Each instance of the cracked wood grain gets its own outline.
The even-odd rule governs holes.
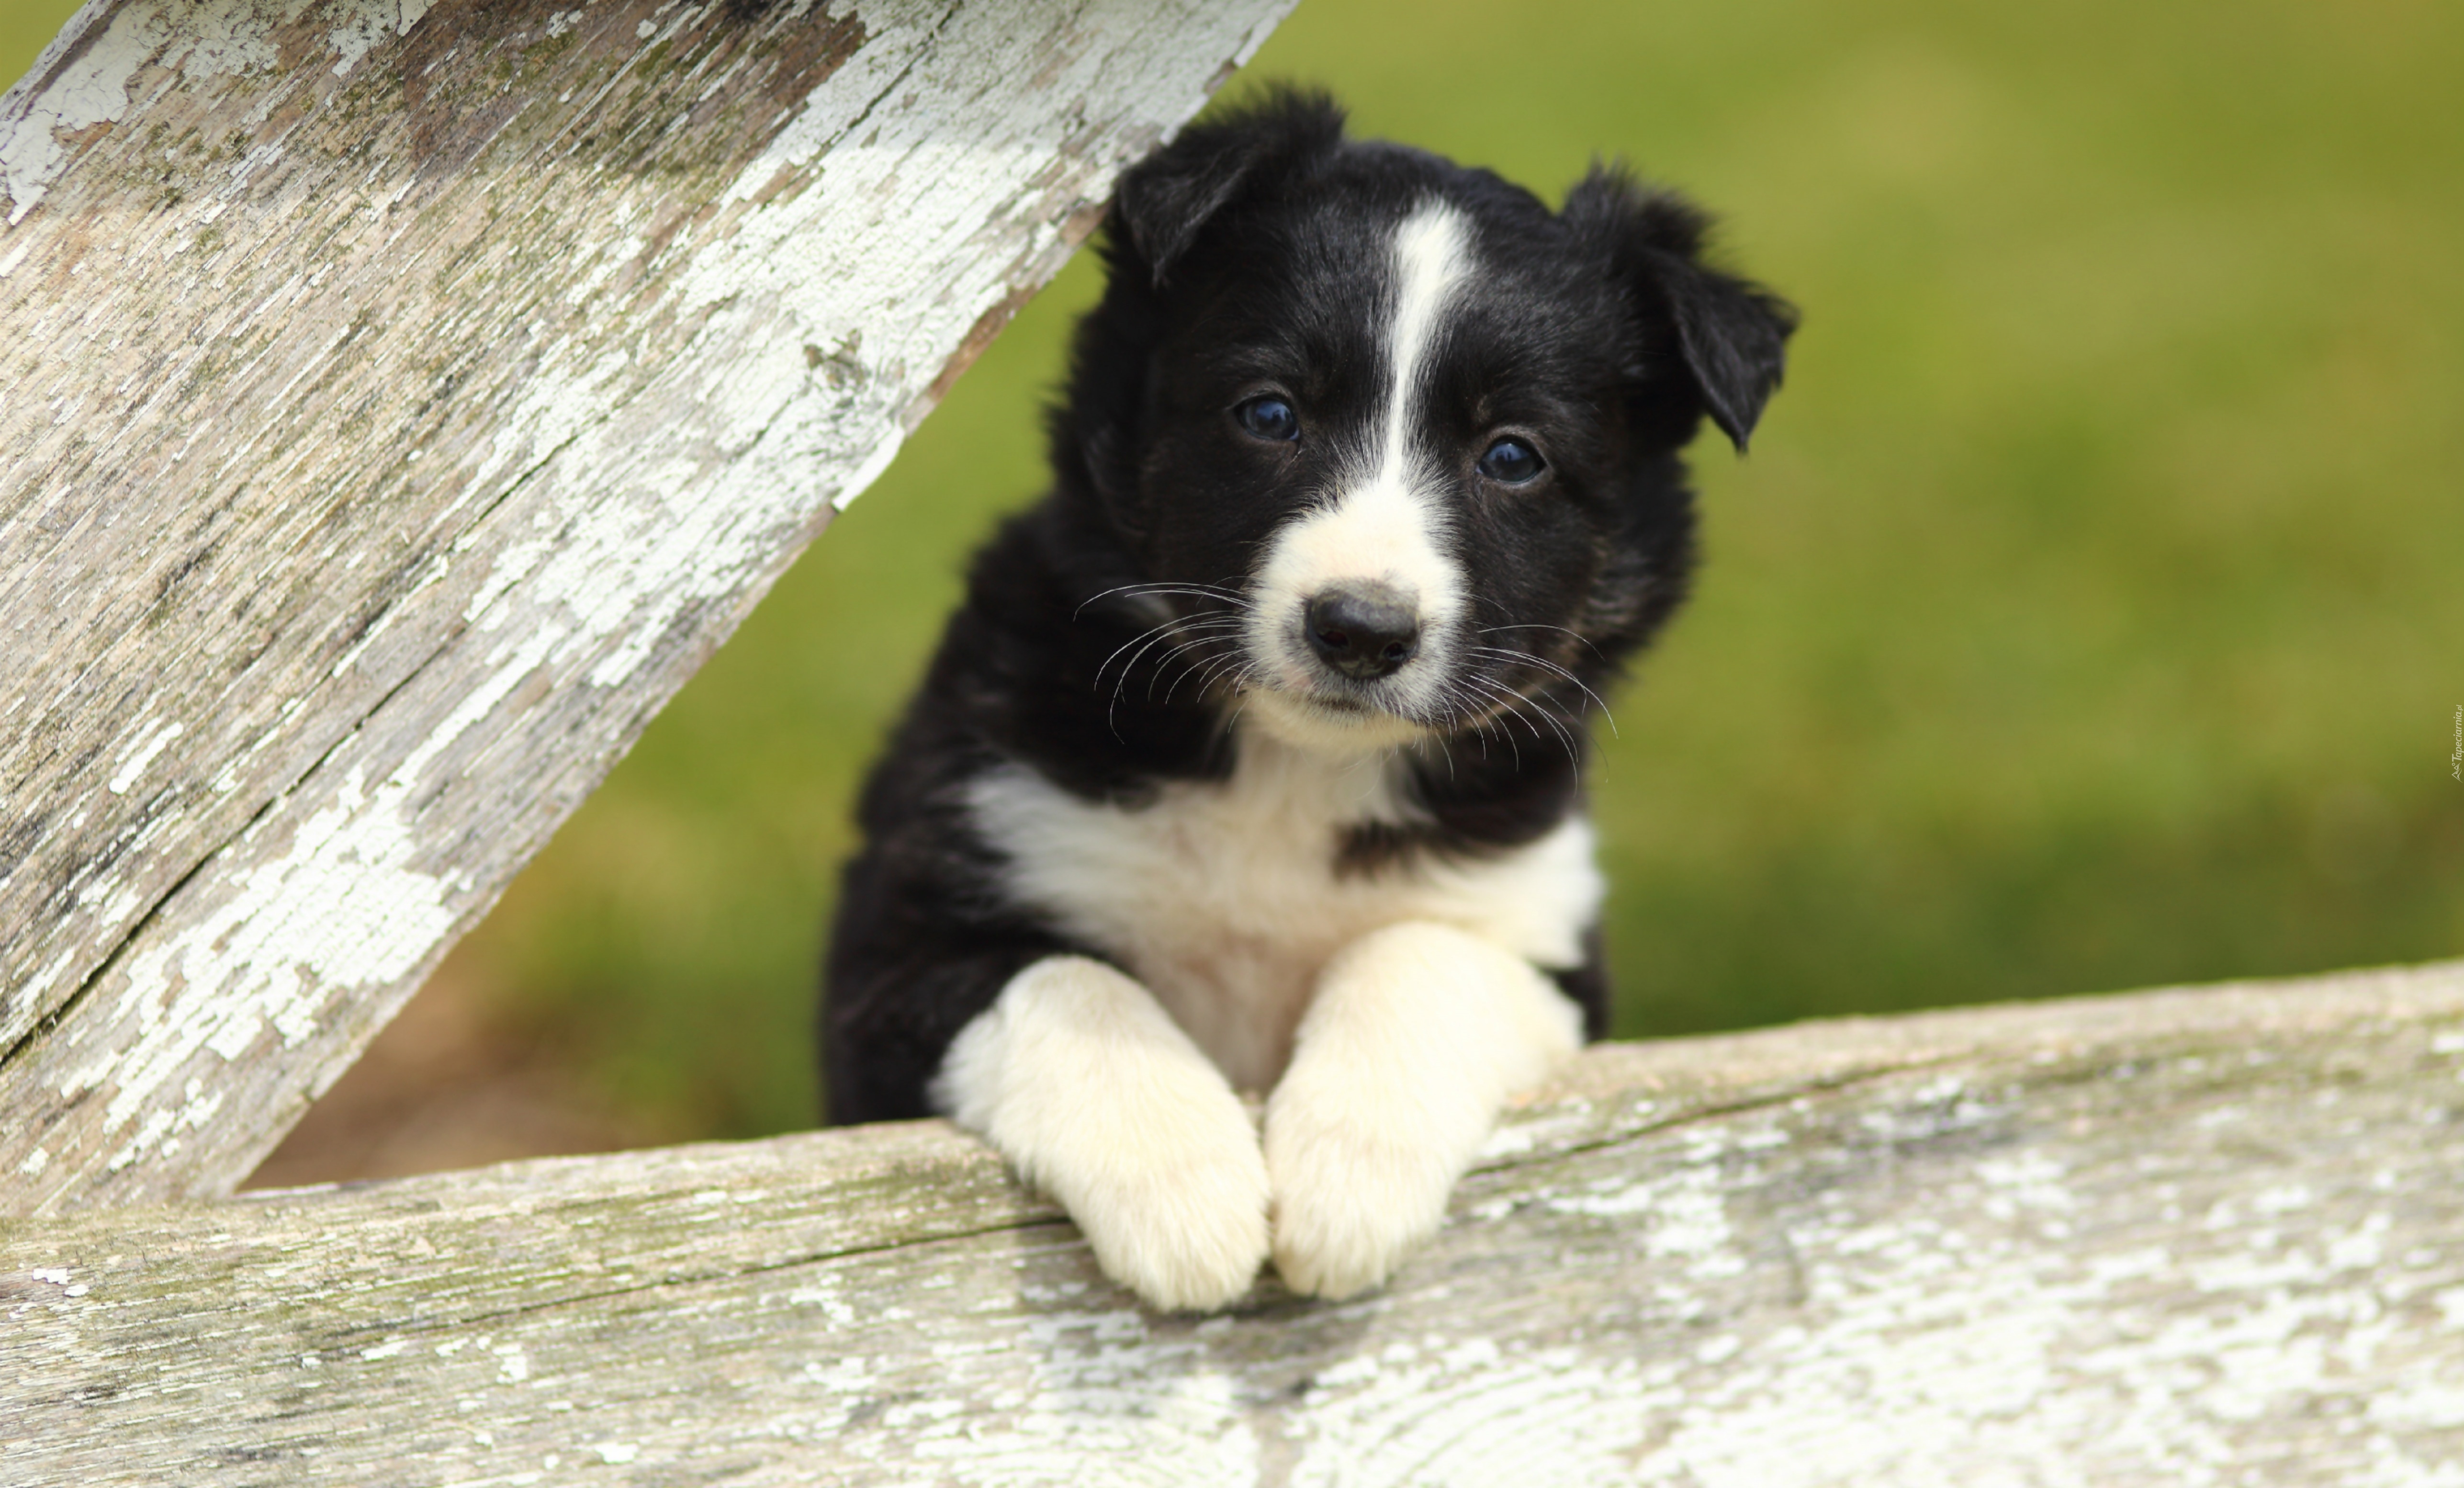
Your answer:
[[[1158,1317],[1101,1278],[1074,1229],[946,1125],[920,1123],[0,1223],[0,1454],[12,1483],[874,1483],[1644,1484],[1689,1488],[2227,1484],[2436,1488],[2464,1450],[2464,962],[2415,970],[1863,1021],[1595,1050],[1509,1117],[1461,1191],[1441,1236],[1382,1292],[1339,1305],[1298,1302],[1267,1280],[1222,1317]]]
[[[227,1193],[330,1083],[828,516],[872,479],[966,361],[1093,228],[1115,172],[1169,134],[1260,40],[1289,0],[906,0],[691,4],[669,0],[95,0],[0,105],[0,1213]]]

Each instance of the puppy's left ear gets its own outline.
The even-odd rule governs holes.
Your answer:
[[[1677,342],[1702,407],[1742,452],[1766,403],[1784,378],[1786,340],[1797,326],[1797,314],[1790,304],[1759,286],[1707,266],[1702,261],[1710,217],[1673,193],[1643,188],[1620,166],[1597,165],[1570,192],[1561,217],[1577,235],[1605,253],[1613,279],[1642,308],[1660,306],[1673,324]]]

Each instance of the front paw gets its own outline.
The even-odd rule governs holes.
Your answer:
[[[1046,1181],[1080,1226],[1105,1273],[1161,1311],[1216,1311],[1246,1292],[1268,1252],[1268,1176],[1258,1144],[1244,1117],[1236,1140],[1214,1144],[1202,1150],[1127,1138],[1099,1173],[1081,1174],[1067,1184]]]
[[[1219,1309],[1245,1292],[1267,1252],[1268,1180],[1255,1127],[1237,1094],[1139,984],[1106,964],[1076,956],[1052,956],[1029,966],[953,1042],[936,1083],[935,1100],[959,1123],[986,1135],[1026,1179],[1055,1198],[1081,1227],[1104,1271],[1160,1309]]]
[[[1429,1147],[1396,1135],[1382,1135],[1334,1114],[1286,1104],[1269,1116],[1265,1151],[1274,1193],[1273,1253],[1278,1271],[1292,1291],[1340,1301],[1382,1283],[1441,1223],[1455,1176],[1453,1164]]]

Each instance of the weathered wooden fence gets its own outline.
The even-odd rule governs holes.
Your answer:
[[[879,1483],[1664,1484],[1676,1488],[2255,1484],[2433,1488],[2464,1465],[2464,962],[2427,970],[1865,1021],[1594,1051],[1500,1130],[1435,1242],[1382,1292],[1344,1304],[1295,1302],[1268,1281],[1225,1317],[1158,1318],[1103,1280],[1071,1226],[1011,1184],[983,1147],[935,1122],[63,1216],[0,1225],[0,1477],[12,1483]]]
[[[1287,0],[896,0],[827,10],[804,0],[96,0],[0,111],[0,1483],[1055,1482],[1873,1484],[2464,1483],[2464,965],[1596,1049],[1507,1121],[1432,1248],[1374,1297],[1303,1304],[1264,1280],[1248,1304],[1213,1320],[1155,1317],[1102,1280],[1067,1222],[1009,1182],[981,1147],[935,1123],[552,1163],[369,1186],[222,1197],[353,1056],[778,571],[1092,225],[1114,170],[1173,129],[1255,44]]]
[[[231,1191],[351,1059],[830,514],[887,464],[904,431],[1096,223],[1115,171],[1176,128],[1263,36],[1289,0],[94,0],[0,110],[0,1208],[33,1211]]]

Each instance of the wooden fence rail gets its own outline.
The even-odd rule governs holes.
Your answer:
[[[229,1193],[340,1072],[840,503],[857,493],[963,366],[1095,225],[1116,171],[1176,128],[1263,36],[1289,0],[93,0],[0,108],[0,1211]]]
[[[2464,1466],[2464,962],[2412,971],[1818,1025],[1734,1037],[1597,1048],[1502,1127],[1435,1242],[1380,1293],[1342,1304],[1297,1302],[1267,1281],[1215,1319],[1155,1316],[1103,1280],[1069,1223],[1013,1185],[982,1146],[935,1122],[0,1223],[0,1476],[14,1485],[334,1483],[1662,1484],[1677,1488],[2247,1484],[2432,1488]]]

